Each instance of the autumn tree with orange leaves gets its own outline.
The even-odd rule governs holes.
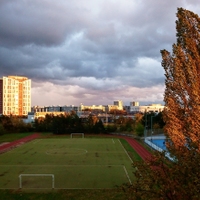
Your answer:
[[[167,148],[172,160],[170,160],[165,156],[165,152],[160,153],[156,152],[149,161],[137,162],[134,163],[136,180],[133,184],[126,187],[127,199],[150,199],[155,200],[159,199],[166,200],[194,200],[200,200],[200,20],[199,16],[190,11],[186,10],[182,8],[178,8],[176,25],[177,35],[177,43],[173,45],[173,52],[172,54],[165,50],[161,50],[162,60],[162,65],[165,71],[165,84],[166,86],[164,98],[166,108],[163,113],[163,117],[166,124],[164,128],[164,131],[167,138]]]

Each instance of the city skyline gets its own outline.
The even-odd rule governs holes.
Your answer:
[[[159,103],[164,104],[163,99],[165,84],[164,70],[162,68],[160,50],[165,49],[171,52],[173,43],[176,43],[176,27],[175,23],[177,8],[182,7],[200,15],[200,2],[197,0],[175,0],[171,2],[154,0],[142,0],[138,1],[126,0],[122,1],[102,0],[91,1],[87,0],[68,1],[62,0],[58,2],[51,0],[20,1],[2,0],[0,6],[0,77],[12,75],[23,76],[30,78],[32,82],[31,94],[32,98],[32,106],[37,105],[43,106],[48,105],[79,105],[82,103],[85,105],[105,105],[112,104],[114,100],[122,100],[126,106],[133,101],[138,101],[141,105],[145,105],[153,103]]]

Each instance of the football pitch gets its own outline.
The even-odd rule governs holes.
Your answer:
[[[133,180],[133,173],[132,160],[124,148],[119,138],[75,138],[71,139],[67,138],[49,138],[47,139],[37,139],[27,143],[0,155],[0,189],[40,189],[111,189],[120,186],[124,183],[131,183]]]

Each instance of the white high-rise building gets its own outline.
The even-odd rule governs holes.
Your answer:
[[[0,83],[0,114],[7,115],[20,115],[18,116],[27,115],[31,110],[31,80],[26,77],[20,76],[7,76],[9,77],[5,77],[1,78]]]

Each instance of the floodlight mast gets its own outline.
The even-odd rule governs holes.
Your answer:
[[[148,137],[147,136],[147,113],[145,109],[145,125],[144,134],[144,138]]]
[[[152,129],[153,125],[153,117],[156,117],[156,115],[152,116],[151,117],[151,139],[152,141],[153,128]]]

